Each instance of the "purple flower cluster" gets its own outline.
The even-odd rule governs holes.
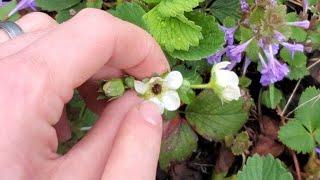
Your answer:
[[[289,68],[288,67],[285,63],[283,64],[282,64],[276,59],[275,59],[272,46],[270,45],[268,50],[266,50],[264,51],[268,60],[267,63],[259,52],[259,57],[261,61],[262,65],[262,69],[261,72],[262,76],[261,77],[260,82],[263,86],[267,86],[276,82],[283,80],[285,76],[287,76],[289,72]]]

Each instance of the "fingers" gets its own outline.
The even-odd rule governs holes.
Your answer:
[[[143,30],[129,23],[120,20],[103,11],[92,9],[87,9],[82,11],[71,20],[60,25],[46,36],[42,37],[16,56],[10,59],[15,58],[17,62],[23,59],[27,59],[26,64],[30,66],[44,66],[41,68],[47,68],[49,77],[52,84],[51,88],[55,89],[66,103],[71,97],[73,88],[77,87],[83,83],[108,62],[115,68],[124,69],[129,73],[135,76],[140,77],[166,71],[169,67],[165,57],[160,48],[151,37]]]
[[[112,102],[108,105],[95,125],[81,141],[69,151],[67,155],[64,156],[56,162],[60,164],[57,174],[63,174],[63,177],[72,177],[69,179],[100,179],[102,175],[109,153],[110,154],[114,139],[122,121],[125,117],[128,111],[143,101],[132,92],[127,92],[124,96]],[[77,172],[76,174],[73,172]]]
[[[157,106],[151,103],[145,102],[132,108],[128,113],[119,130],[111,153],[109,156],[102,179],[106,180],[113,179],[121,180],[132,179],[155,179],[158,159],[160,149],[162,129],[161,127],[162,119]]]
[[[40,37],[56,27],[58,24],[49,16],[43,13],[35,12],[36,13],[31,13],[24,16],[16,22],[19,26],[23,29],[24,33],[18,37],[12,40],[10,40],[8,35],[2,30],[0,30],[0,59],[4,58],[15,53],[16,53],[30,44]]]

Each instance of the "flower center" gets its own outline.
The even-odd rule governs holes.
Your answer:
[[[160,84],[156,83],[157,84],[154,84],[152,88],[152,92],[156,95],[160,94],[162,90],[162,86]]]

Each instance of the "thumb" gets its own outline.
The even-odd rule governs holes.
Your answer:
[[[139,105],[131,109],[124,120],[117,135],[113,148],[104,171],[103,179],[116,179],[120,180],[125,179],[155,179],[158,159],[160,150],[162,131],[162,118],[159,110],[157,106],[150,102],[144,102]]]

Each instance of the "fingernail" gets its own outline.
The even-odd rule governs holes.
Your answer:
[[[162,121],[161,113],[160,113],[159,109],[156,104],[155,104],[151,102],[142,102],[140,105],[139,110],[144,118],[144,120],[153,125],[160,125]]]

